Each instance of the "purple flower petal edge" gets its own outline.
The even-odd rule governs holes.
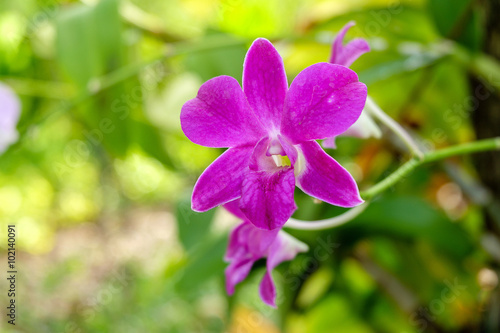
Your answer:
[[[342,66],[348,67],[355,61],[363,54],[370,51],[369,45],[367,41],[361,38],[355,39],[351,41],[344,46],[343,41],[345,35],[350,28],[355,25],[355,21],[350,21],[343,27],[336,37],[332,45],[332,49],[331,56],[329,62],[335,64],[344,65]]]

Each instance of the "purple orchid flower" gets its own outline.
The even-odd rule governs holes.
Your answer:
[[[355,25],[355,21],[350,21],[343,27],[337,35],[332,45],[331,56],[329,62],[333,64],[338,64],[343,66],[348,67],[362,55],[370,51],[370,48],[368,43],[365,39],[357,38],[351,41],[345,45],[343,45],[343,40],[345,36],[349,29]]]
[[[261,258],[267,258],[266,265],[266,272],[259,286],[259,294],[264,303],[272,307],[276,307],[276,288],[271,275],[272,270],[282,262],[292,260],[300,252],[307,252],[308,246],[294,238],[288,234],[278,229],[270,230],[265,230],[257,228],[249,222],[239,208],[238,200],[225,204],[224,207],[239,218],[243,219],[243,223],[237,226],[230,234],[228,248],[224,259],[230,264],[225,270],[226,280],[226,290],[229,295],[234,294],[235,286],[247,277],[254,263]]]
[[[19,98],[17,96],[7,85],[0,83],[0,154],[4,152],[9,146],[18,140],[18,133],[16,129],[17,123],[19,119],[21,110]]]
[[[358,81],[356,73],[343,66],[326,63],[318,63],[307,68],[298,74],[289,89],[282,59],[269,40],[259,38],[253,42],[245,58],[242,89],[233,77],[219,76],[208,81],[201,86],[196,98],[185,103],[181,112],[181,126],[186,136],[195,143],[209,147],[230,147],[205,170],[195,185],[192,198],[192,210],[202,212],[239,198],[239,207],[249,222],[261,229],[273,230],[284,225],[296,209],[294,198],[295,185],[311,196],[337,206],[352,207],[362,203],[356,183],[350,174],[321,148],[315,140],[336,136],[346,130],[358,119],[366,100],[367,93],[366,86]]]
[[[357,38],[344,45],[343,42],[345,35],[350,28],[355,25],[355,22],[351,21],[345,25],[337,35],[332,45],[332,49],[331,56],[329,61],[330,63],[342,65],[348,67],[362,55],[370,50],[368,42],[361,38]],[[371,137],[381,138],[381,131],[380,129],[366,111],[363,111],[357,121],[348,129],[341,136],[350,136],[365,139]],[[322,144],[324,148],[336,148],[335,137],[331,137],[324,140]]]

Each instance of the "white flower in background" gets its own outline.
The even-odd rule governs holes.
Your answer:
[[[12,144],[18,140],[18,133],[16,129],[17,123],[19,119],[21,110],[21,104],[19,99],[10,87],[0,82],[0,154],[4,152]]]
[[[369,114],[374,104],[373,100],[368,96],[364,109],[357,121],[349,128],[343,133],[339,136],[344,136],[355,137],[363,139],[367,139],[371,137],[377,138],[381,138],[382,132],[380,128]],[[323,147],[328,148],[336,148],[335,137],[324,139],[323,143]]]

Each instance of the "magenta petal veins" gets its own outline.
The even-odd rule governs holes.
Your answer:
[[[358,119],[365,104],[367,89],[365,85],[359,82],[356,73],[346,67],[325,63],[318,63],[307,68],[297,75],[290,87],[289,93],[285,102],[285,108],[282,121],[282,133],[295,144],[311,140],[322,139],[340,134],[346,130]]]
[[[295,182],[294,169],[291,167],[285,167],[273,172],[263,171],[250,171],[246,176],[243,182],[240,208],[248,219],[258,228],[271,230],[279,228],[283,226],[297,208],[294,201],[294,194]]]
[[[267,39],[259,38],[254,41],[247,53],[244,64],[243,79],[243,89],[250,105],[266,129],[271,130],[279,128],[280,123],[283,110],[283,106],[288,87],[287,79],[282,58],[271,43]]]
[[[248,162],[253,151],[253,147],[241,147],[237,148],[230,148],[212,163],[202,174],[199,178],[194,187],[192,199],[192,210],[202,212],[238,198],[241,196],[241,190],[242,182],[248,166]]]
[[[200,88],[197,97],[184,104],[181,114],[181,123],[182,129],[188,138],[195,143],[209,147],[233,147],[249,143],[256,143],[261,136],[265,133],[249,105],[238,83],[234,78],[226,76],[219,76],[204,83]]]

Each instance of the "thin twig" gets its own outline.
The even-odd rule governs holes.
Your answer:
[[[403,178],[413,171],[417,167],[423,164],[437,161],[445,159],[449,157],[485,151],[496,150],[500,150],[500,137],[497,137],[458,145],[426,153],[421,159],[414,157],[404,164],[393,173],[386,178],[369,189],[361,193],[361,195],[365,200],[370,199],[394,185]]]
[[[410,153],[420,159],[423,157],[423,154],[416,143],[406,130],[399,124],[390,117],[368,96],[366,103],[365,110],[378,120],[383,123],[401,139],[409,149]]]

